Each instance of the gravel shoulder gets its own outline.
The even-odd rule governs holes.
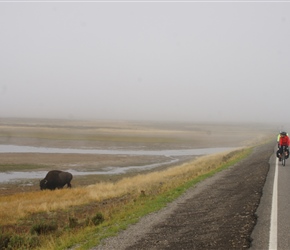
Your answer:
[[[256,147],[251,155],[246,159],[202,182],[190,189],[183,195],[160,211],[144,217],[136,224],[123,231],[115,237],[108,238],[93,250],[101,250],[117,249],[121,250],[130,249],[219,249],[242,249],[251,247],[251,234],[256,224],[257,220],[256,212],[262,195],[263,188],[269,169],[269,159],[273,153],[274,142]]]

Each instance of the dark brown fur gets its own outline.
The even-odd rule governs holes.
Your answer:
[[[42,190],[46,189],[55,190],[56,188],[59,189],[63,188],[66,184],[68,188],[71,188],[71,183],[70,183],[73,177],[71,173],[58,170],[51,170],[53,171],[49,171],[44,179],[40,181],[40,189]]]

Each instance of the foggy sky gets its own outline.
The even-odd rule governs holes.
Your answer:
[[[0,1],[0,117],[27,117],[84,119],[158,120],[240,122],[266,122],[281,121],[290,122],[289,107],[290,73],[290,2],[149,2],[143,1],[97,2],[10,2]]]

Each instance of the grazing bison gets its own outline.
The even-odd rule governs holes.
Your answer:
[[[46,189],[55,190],[56,188],[60,189],[67,185],[68,188],[71,188],[71,183],[70,183],[73,177],[71,173],[57,170],[53,170],[48,172],[44,179],[40,181],[40,189],[42,190]]]

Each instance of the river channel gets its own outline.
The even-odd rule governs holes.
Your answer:
[[[71,154],[97,154],[120,155],[131,155],[162,156],[166,156],[168,160],[160,163],[145,165],[141,166],[113,167],[109,166],[98,171],[77,171],[73,169],[66,170],[76,176],[79,175],[99,175],[122,174],[131,171],[141,171],[148,170],[162,166],[167,165],[178,162],[182,156],[195,156],[206,155],[228,151],[234,150],[236,148],[228,147],[211,148],[191,149],[165,150],[122,150],[108,149],[104,150],[96,149],[87,149],[65,148],[32,147],[32,146],[3,145],[0,145],[0,153],[48,153]],[[0,172],[0,183],[16,181],[20,179],[39,179],[44,177],[47,171],[10,171],[8,172]]]

